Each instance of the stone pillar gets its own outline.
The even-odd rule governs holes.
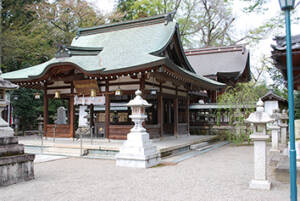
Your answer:
[[[151,106],[148,102],[141,97],[142,94],[140,90],[135,91],[136,97],[127,104],[127,106],[132,107],[132,114],[130,117],[134,123],[134,125],[130,132],[127,136],[127,140],[124,143],[120,149],[120,152],[116,156],[116,165],[119,166],[128,167],[147,168],[155,166],[159,164],[160,160],[160,154],[157,150],[155,146],[153,146],[149,138],[149,135],[143,125],[144,120],[147,118],[144,108]]]
[[[266,124],[272,122],[273,120],[268,114],[264,112],[264,103],[263,103],[260,98],[257,103],[257,107],[255,112],[251,113],[249,117],[246,120],[246,122],[250,123],[254,126],[254,131],[252,135],[250,135],[250,137],[254,142],[254,177],[255,178],[250,181],[249,186],[251,189],[261,189],[270,190],[271,186],[271,182],[267,180],[267,157],[266,144],[269,137],[266,133]]]
[[[286,110],[283,110],[280,116],[280,125],[281,141],[281,145],[282,143],[283,147],[286,147],[287,143],[287,137],[288,121],[289,118],[286,112]]]
[[[272,147],[270,151],[273,152],[280,152],[279,147],[279,132],[280,128],[275,122],[273,125],[269,127],[271,129],[272,137]]]

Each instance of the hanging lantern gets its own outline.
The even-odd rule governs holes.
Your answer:
[[[155,83],[154,79],[154,75],[152,78],[153,78],[152,82],[153,84],[152,88],[150,90],[150,94],[152,95],[156,95],[157,94],[157,90],[154,86],[154,81]]]
[[[57,99],[61,98],[60,97],[60,91],[56,91],[55,94],[54,98]]]
[[[152,88],[150,91],[151,96],[152,95],[156,95],[157,93],[157,89],[156,88]]]
[[[122,94],[122,92],[120,88],[120,85],[119,85],[115,92],[116,97],[117,96],[121,96]],[[120,78],[118,78],[118,82],[120,82]]]
[[[92,97],[96,97],[96,90],[95,89],[91,89],[90,97],[91,96]]]
[[[40,92],[39,94],[38,92],[34,94],[34,99],[39,100],[40,98]]]
[[[122,95],[122,91],[121,91],[120,87],[118,87],[115,92],[116,97],[117,96],[121,96]]]

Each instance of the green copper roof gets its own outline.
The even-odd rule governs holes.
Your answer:
[[[79,30],[79,35],[73,39],[71,46],[77,50],[85,50],[88,48],[99,48],[99,52],[97,55],[93,54],[91,55],[69,54],[65,57],[60,57],[54,58],[46,62],[32,67],[3,74],[3,78],[11,80],[29,80],[41,76],[52,66],[71,64],[76,66],[86,72],[93,73],[99,73],[104,74],[125,71],[142,67],[149,67],[166,63],[166,57],[160,56],[154,56],[168,45],[177,29],[176,22],[166,20],[166,16],[160,16],[152,19],[148,18],[144,20],[139,20],[131,22],[119,23],[115,25],[107,25]],[[203,82],[206,83],[212,87],[223,87],[224,85],[195,74],[177,66],[177,70]]]

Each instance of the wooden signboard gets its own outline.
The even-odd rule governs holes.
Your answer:
[[[74,86],[76,90],[77,94],[82,95],[89,96],[91,92],[91,89],[95,89],[96,90],[96,94],[99,94],[100,92],[98,85],[97,80],[75,80],[73,81],[74,85]]]

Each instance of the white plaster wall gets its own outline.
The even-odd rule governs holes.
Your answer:
[[[265,112],[268,113],[270,115],[272,114],[274,109],[279,109],[279,106],[278,101],[266,101],[264,102],[265,106],[264,104]]]

